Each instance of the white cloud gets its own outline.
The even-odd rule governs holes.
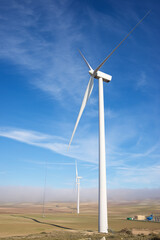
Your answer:
[[[135,158],[140,157],[146,157],[152,155],[152,153],[153,153],[157,150],[159,150],[160,144],[158,141],[156,144],[148,149],[146,149],[148,150],[142,153],[134,153],[130,155]]]
[[[89,134],[86,138],[86,128],[84,132],[85,137],[81,133],[78,138],[79,139],[75,138],[74,144],[71,145],[69,151],[68,148],[69,140],[63,137],[45,134],[43,133],[29,130],[13,128],[4,128],[0,127],[0,136],[8,138],[28,144],[39,147],[45,148],[53,151],[60,154],[81,160],[83,161],[97,163],[98,157],[98,136],[93,134]],[[130,127],[129,125],[125,127],[125,123],[124,126],[120,125],[116,127],[116,126],[107,133],[107,139],[110,142],[106,141],[106,153],[107,157],[110,161],[110,166],[119,166],[124,164],[124,160],[127,164],[127,162],[135,160],[143,159],[147,157],[152,158],[156,158],[160,156],[159,151],[159,147],[160,143],[158,142],[154,145],[147,148],[143,151],[139,152],[136,150],[137,146],[132,147],[130,151],[125,151],[127,150],[120,146],[136,136],[137,139],[137,134],[134,128]],[[83,129],[80,131],[83,132]]]
[[[57,166],[64,165],[62,166],[67,165],[71,165],[75,166],[75,163],[67,162],[53,162],[39,161],[28,160],[24,160],[24,162],[25,162],[37,165],[47,165],[47,167],[49,167],[53,165],[59,165]]]
[[[141,72],[140,77],[138,79],[137,84],[137,88],[139,88],[143,89],[147,84],[147,77],[145,72],[143,72],[145,71]]]
[[[115,188],[124,186],[128,187],[137,188],[147,186],[151,188],[152,186],[159,187],[159,182],[160,166],[157,160],[157,155],[155,158],[155,154],[158,155],[159,147],[159,143],[155,144],[155,145],[144,151],[144,153],[140,153],[132,152],[128,151],[113,144],[106,145],[106,160],[107,172],[108,186],[111,188]],[[21,129],[5,128],[0,128],[0,136],[12,139],[21,142],[34,146],[39,147],[50,150],[61,155],[65,156],[70,157],[74,159],[80,160],[89,164],[88,175],[82,176],[89,186],[93,186],[97,185],[97,179],[95,179],[95,172],[97,172],[98,154],[98,144],[97,137],[89,135],[88,137],[75,139],[75,144],[71,145],[70,149],[68,151],[68,139],[56,136],[49,135],[38,132]],[[43,164],[45,163],[40,161],[36,162],[32,159],[31,164]],[[72,164],[67,161],[61,164],[66,165]],[[52,168],[52,164],[48,164],[48,168]],[[126,136],[125,141],[128,140]],[[122,144],[124,140],[122,137]],[[56,165],[56,162],[52,163]],[[150,162],[152,159],[152,163]],[[59,165],[61,163],[57,163]]]
[[[129,186],[133,188],[140,188],[143,186],[147,186],[145,187],[152,188],[154,185],[154,188],[159,187],[159,183],[160,167],[159,163],[153,164],[149,166],[147,164],[144,166],[143,167],[140,163],[138,164],[134,164],[134,166],[130,165],[126,164],[121,166],[115,166],[114,171],[115,169],[115,176],[111,179],[109,180],[109,184],[110,188],[112,188],[124,186]]]
[[[83,29],[86,25],[86,19],[78,18],[77,14],[70,8],[71,0],[63,1],[52,1],[50,0],[34,2],[26,2],[21,3],[17,1],[12,1],[8,0],[8,4],[0,7],[2,8],[2,23],[0,27],[0,42],[1,46],[0,53],[0,58],[8,60],[15,64],[33,72],[35,77],[31,78],[30,83],[48,94],[58,101],[62,104],[67,104],[64,100],[70,98],[76,102],[80,102],[81,100],[88,82],[87,68],[83,65],[81,57],[80,57],[76,46],[83,47],[83,42],[90,55],[94,50],[90,51],[90,38],[87,42],[85,32],[83,35]],[[87,23],[92,22],[92,26],[90,26],[90,35],[97,24],[102,25],[102,22],[108,22],[104,26],[105,31],[107,26],[107,31],[112,30],[120,35],[125,32],[124,27],[128,29],[128,23],[124,19],[120,21],[114,18],[116,17],[109,14],[103,14],[98,11],[86,6],[87,12],[82,14],[87,18]],[[130,6],[130,16],[137,20],[137,17]],[[120,14],[117,12],[117,19]],[[98,36],[94,41],[98,41]],[[111,117],[111,112],[107,114]],[[76,24],[79,19],[80,23]],[[37,11],[37,3],[38,7],[39,11]],[[104,45],[106,43],[103,38]],[[96,14],[97,18],[94,17]]]
[[[18,65],[34,73],[35,77],[30,80],[30,83],[39,88],[61,102],[62,104],[65,103],[64,98],[69,96],[75,100],[77,100],[78,93],[81,93],[81,87],[82,78],[84,81],[82,69],[78,63],[82,61],[80,57],[76,61],[78,53],[73,50],[73,45],[83,40],[83,36],[79,30],[81,26],[74,23],[74,12],[70,11],[69,5],[70,1],[68,0],[64,2],[47,0],[45,3],[42,1],[38,1],[39,7],[44,10],[38,12],[36,7],[37,3],[32,4],[28,3],[19,3],[16,1],[9,1],[7,5],[1,6],[3,10],[2,13],[2,17],[7,15],[7,18],[4,18],[0,28],[0,45],[1,43],[0,56],[2,59],[6,59],[12,62],[13,64]],[[11,6],[8,8],[8,4]],[[75,76],[77,79],[75,82]]]
[[[0,128],[0,136],[8,138],[25,143],[31,145],[48,149],[55,152],[60,154],[66,156],[84,161],[97,163],[97,151],[98,147],[96,142],[94,138],[90,137],[82,141],[81,139],[79,140],[77,144],[71,146],[69,150],[68,149],[68,143],[69,145],[68,139],[65,139],[61,137],[48,135],[41,133],[33,131],[21,129],[4,128]],[[92,145],[93,149],[89,147]]]

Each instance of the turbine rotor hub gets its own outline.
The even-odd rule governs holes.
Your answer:
[[[95,74],[93,69],[92,68],[89,72],[90,75],[97,79],[101,78],[104,80],[102,81],[109,82],[110,82],[112,78],[112,76],[100,71],[97,71]]]

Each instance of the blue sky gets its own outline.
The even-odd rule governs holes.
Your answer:
[[[43,186],[45,161],[48,161],[47,186],[54,188],[73,188],[75,179],[75,160],[77,160],[79,173],[83,178],[81,182],[81,188],[96,188],[98,184],[98,83],[95,79],[95,85],[69,150],[67,148],[89,78],[88,70],[77,49],[82,51],[92,67],[96,68],[100,63],[142,17],[151,9],[151,13],[138,27],[103,66],[101,70],[113,76],[110,84],[104,84],[105,121],[106,127],[106,146],[107,180],[109,189],[124,188],[160,188],[160,106],[160,83],[159,79],[160,73],[159,60],[160,20],[159,16],[160,4],[159,0],[131,1],[120,0],[94,1],[49,0],[43,1],[1,0],[0,13],[0,81],[1,85],[0,90],[0,186],[30,186],[39,187]]]

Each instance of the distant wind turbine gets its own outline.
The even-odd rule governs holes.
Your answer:
[[[77,214],[79,214],[80,210],[79,212],[80,198],[80,179],[83,177],[78,176],[77,163],[76,161],[76,180],[77,194]]]
[[[77,127],[80,119],[85,107],[88,100],[92,92],[94,84],[94,78],[98,79],[99,83],[99,216],[98,231],[102,233],[108,233],[108,226],[107,205],[107,195],[106,174],[106,170],[105,149],[105,136],[104,115],[104,107],[103,86],[103,81],[107,83],[111,81],[112,77],[112,76],[109,75],[98,70],[103,66],[103,65],[111,56],[117,49],[127,38],[143,20],[147,17],[150,12],[150,10],[131,30],[125,37],[113,50],[95,70],[92,69],[92,68],[85,58],[81,52],[80,53],[85,62],[89,69],[90,79],[84,96],[80,110],[70,141],[69,143],[69,147],[71,143]]]

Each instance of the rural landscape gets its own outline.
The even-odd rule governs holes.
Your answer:
[[[108,239],[160,239],[160,222],[138,221],[131,221],[127,220],[127,216],[144,215],[149,215],[152,209],[152,214],[160,213],[160,201],[151,201],[140,201],[116,203],[110,202],[108,207],[109,211],[109,233],[107,234],[98,233],[98,207],[97,203],[81,203],[81,211],[80,215],[77,215],[76,210],[76,204],[72,202],[73,203],[46,203],[46,213],[44,218],[42,215],[42,205],[40,204],[27,203],[19,204],[4,204],[0,206],[0,239],[16,239],[14,240],[23,239],[44,239],[48,240],[55,239],[84,239],[86,240],[91,239],[95,240],[100,239],[104,236]]]
[[[160,73],[159,57],[160,53],[160,0],[23,0],[0,0],[0,180],[0,240],[132,240],[160,240],[160,83],[159,79]]]

